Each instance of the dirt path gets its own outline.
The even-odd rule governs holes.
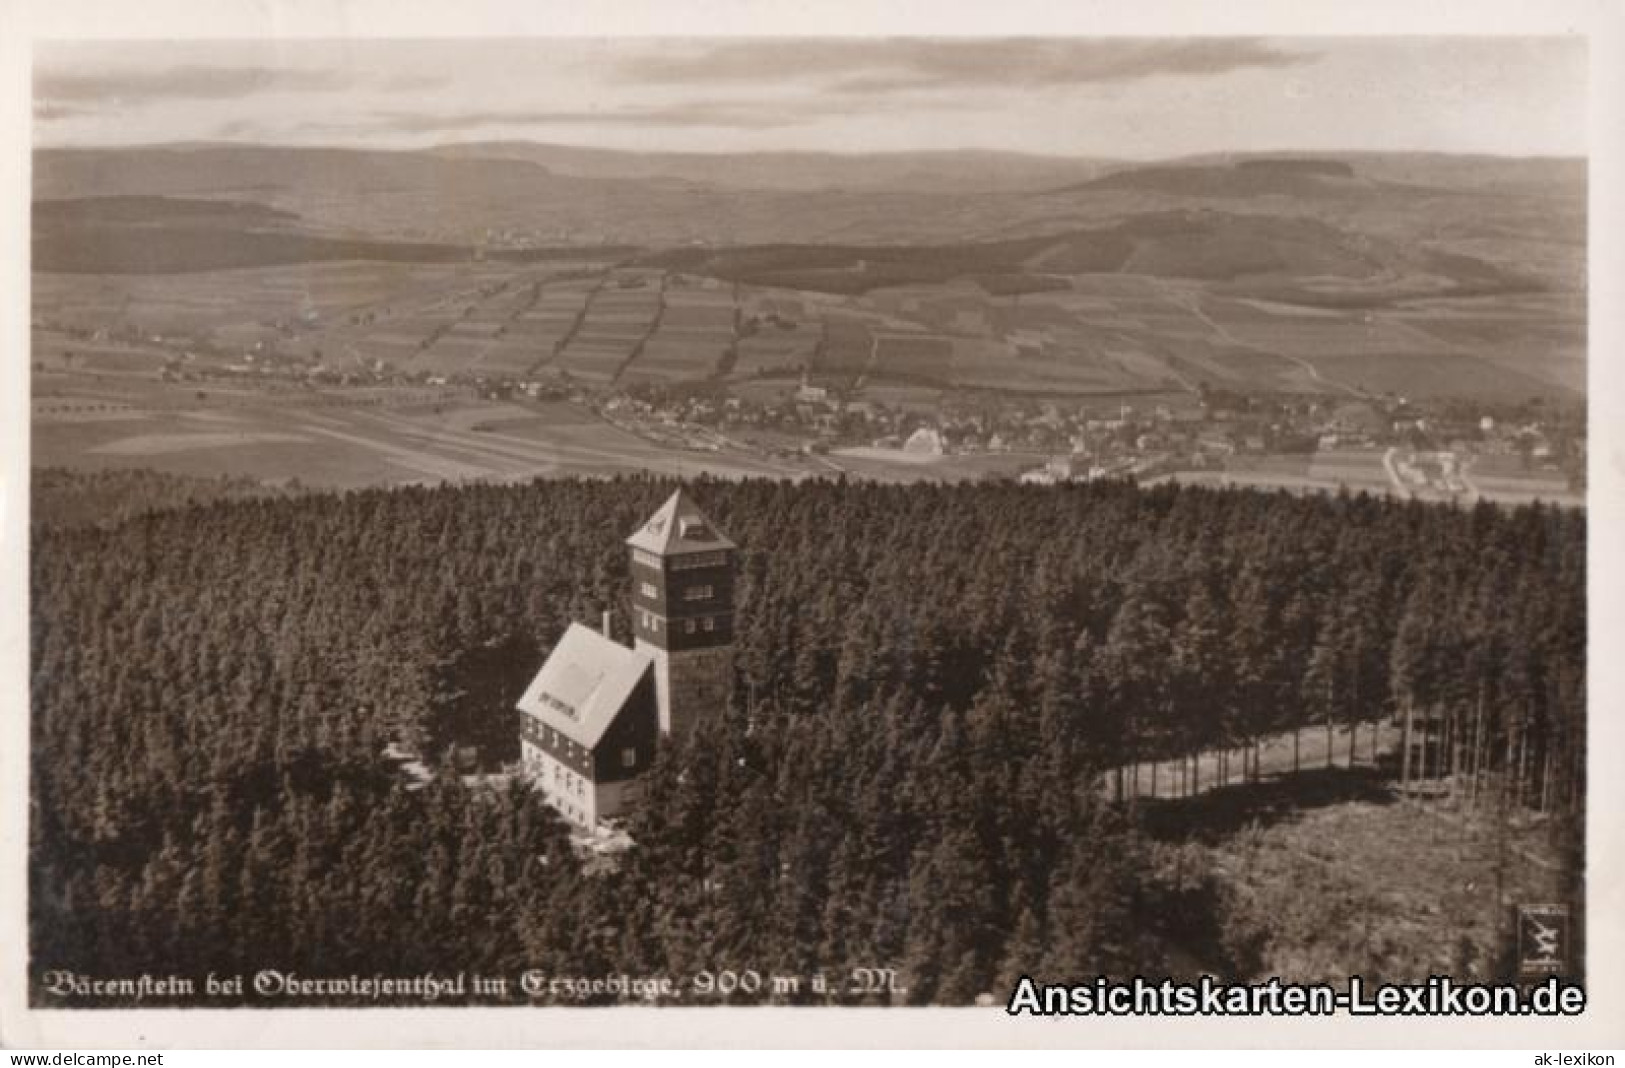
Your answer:
[[[1369,397],[1368,393],[1353,386],[1328,378],[1311,362],[1303,358],[1277,350],[1264,348],[1236,337],[1222,324],[1212,318],[1202,309],[1200,296],[1187,293],[1167,284],[1165,280],[1155,279],[1156,286],[1165,298],[1188,312],[1208,327],[1221,340],[1229,344],[1255,352],[1286,360],[1305,370],[1314,382],[1331,390],[1339,390],[1358,397]]]

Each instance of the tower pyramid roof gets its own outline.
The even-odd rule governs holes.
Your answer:
[[[625,542],[631,547],[662,555],[724,550],[736,547],[698,507],[686,490],[680,488]]]

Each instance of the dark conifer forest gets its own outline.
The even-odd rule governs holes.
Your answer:
[[[1104,483],[1055,487],[697,482],[690,489],[741,549],[735,701],[725,715],[663,751],[630,832],[638,844],[615,863],[582,861],[540,797],[494,773],[518,754],[514,700],[571,619],[592,623],[610,606],[626,638],[626,537],[674,488],[669,482],[619,480],[399,489],[188,503],[94,527],[37,516],[31,553],[32,786],[30,918],[33,976],[61,968],[102,976],[295,973],[682,974],[727,968],[799,973],[895,966],[906,1002],[965,1004],[1026,972],[1064,978],[1178,970],[1146,916],[1160,907],[1135,804],[1118,801],[1115,770],[1310,727],[1414,717],[1441,725],[1464,774],[1499,777],[1513,804],[1578,817],[1584,794],[1584,513]],[[435,774],[421,784],[383,754],[392,744],[419,755]]]

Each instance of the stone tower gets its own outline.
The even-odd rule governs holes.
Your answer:
[[[705,516],[684,490],[679,489],[626,541],[631,550],[632,607],[635,647],[653,657],[660,730],[663,735],[686,734],[702,718],[721,714],[730,699],[733,679],[734,578],[737,547]]]

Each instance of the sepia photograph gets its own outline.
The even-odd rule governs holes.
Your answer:
[[[1598,833],[1619,839],[1593,788],[1620,766],[1596,754],[1588,636],[1591,464],[1593,51],[1584,32],[1195,33],[1168,19],[1155,31],[821,33],[588,29],[367,35],[57,34],[30,42],[20,276],[27,353],[7,350],[28,407],[17,433],[17,653],[19,946],[8,948],[6,991],[68,1033],[131,1010],[329,1010],[490,1010],[543,1045],[551,1015],[592,1008],[600,1045],[622,1017],[794,1007],[805,1031],[852,1009],[970,1011],[1015,1035],[1044,1017],[1116,1017],[1149,1044],[1166,1016],[1251,1017],[1254,1032],[1314,1016],[1575,1017],[1620,970],[1593,931],[1621,900],[1596,867]]]

